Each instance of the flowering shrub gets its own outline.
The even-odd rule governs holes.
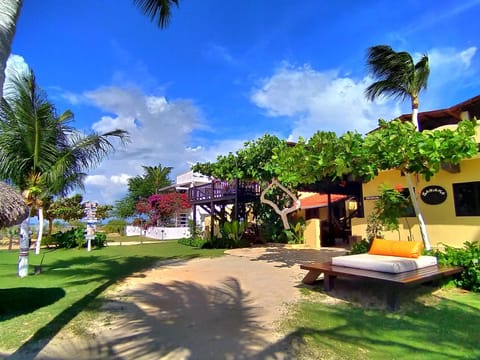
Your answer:
[[[136,209],[138,213],[146,215],[149,219],[146,224],[148,226],[153,226],[166,223],[170,218],[181,212],[191,208],[187,198],[187,194],[183,193],[167,193],[165,194],[156,194],[152,195],[146,200],[144,199],[139,201],[136,205]]]

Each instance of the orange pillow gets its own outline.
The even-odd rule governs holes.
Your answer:
[[[368,254],[381,255],[392,256],[413,258],[417,258],[420,256],[423,249],[423,242],[399,241],[379,239],[374,239],[374,240]]]

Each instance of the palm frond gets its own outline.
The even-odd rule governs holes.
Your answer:
[[[143,11],[146,16],[150,17],[151,21],[157,22],[157,26],[162,29],[167,27],[169,24],[171,16],[171,9],[172,5],[178,6],[179,0],[133,0],[134,4]]]
[[[377,81],[368,86],[365,92],[368,99],[372,100],[381,95],[387,96],[390,95],[396,98],[416,97],[421,89],[425,89],[429,73],[428,58],[425,54],[420,61],[416,65],[411,55],[407,52],[395,52],[390,46],[384,45],[378,45],[368,49],[367,56],[367,65],[370,72]]]

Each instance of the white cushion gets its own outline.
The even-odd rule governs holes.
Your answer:
[[[437,258],[434,256],[421,256],[417,258],[410,258],[391,256],[364,254],[357,254],[355,255],[349,255],[334,257],[332,259],[332,265],[348,267],[390,273],[399,273],[414,270],[425,267],[431,266],[437,264]]]

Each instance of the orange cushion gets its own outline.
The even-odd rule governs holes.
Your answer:
[[[423,242],[400,241],[379,239],[374,239],[374,240],[368,254],[378,255],[395,256],[400,257],[417,258],[420,256],[423,249]]]

